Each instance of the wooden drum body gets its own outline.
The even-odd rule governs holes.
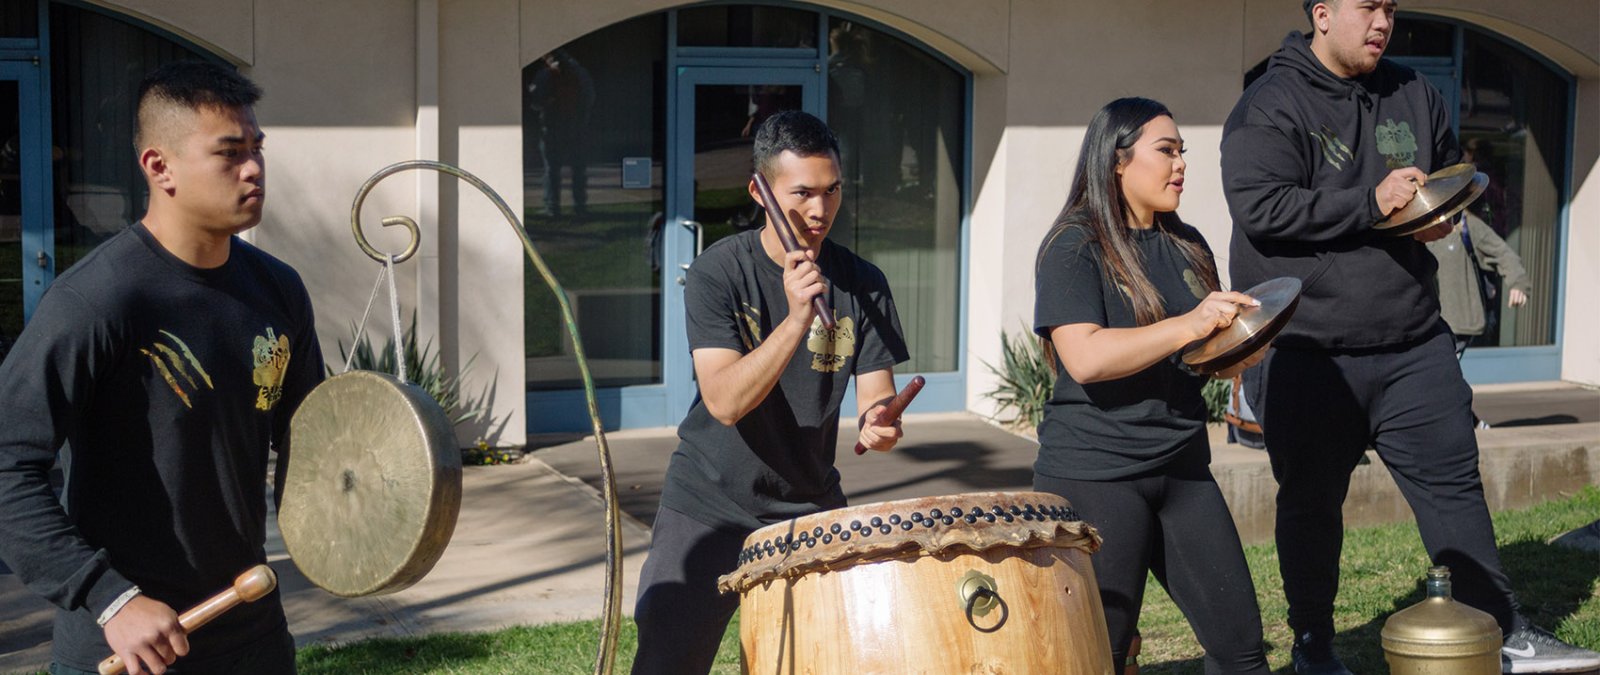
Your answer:
[[[1089,556],[1100,547],[1098,533],[1079,519],[1066,499],[1050,494],[1023,492],[967,494],[872,504],[825,512],[762,528],[746,538],[738,570],[719,581],[724,592],[741,591],[741,643],[745,673],[771,673],[1051,673],[1109,675],[1113,672],[1105,621]]]

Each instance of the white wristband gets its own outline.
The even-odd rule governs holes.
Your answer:
[[[97,619],[97,624],[103,627],[107,623],[130,601],[142,593],[141,589],[137,586],[133,586],[115,599],[100,615]]]

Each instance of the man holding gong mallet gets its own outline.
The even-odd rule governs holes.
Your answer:
[[[883,272],[827,237],[842,202],[838,142],[824,122],[804,112],[787,111],[769,117],[755,134],[754,169],[769,183],[779,210],[791,224],[797,250],[786,251],[775,222],[719,240],[698,257],[688,271],[684,290],[688,332],[699,396],[679,428],[680,444],[670,461],[654,526],[650,553],[641,572],[636,612],[640,640],[633,673],[707,673],[739,597],[719,594],[715,580],[736,569],[743,538],[762,526],[846,505],[834,463],[842,400],[852,374],[857,388],[858,442],[872,450],[889,451],[902,436],[899,421],[880,425],[878,414],[895,394],[892,366],[909,358],[891,293]],[[831,310],[834,326],[827,328],[815,308],[820,303]],[[766,207],[754,178],[749,187],[752,198]]]
[[[1523,618],[1500,562],[1479,471],[1469,388],[1462,375],[1432,284],[1436,263],[1423,244],[1451,233],[1449,221],[1408,236],[1390,236],[1384,220],[1410,203],[1431,173],[1462,161],[1445,100],[1419,73],[1382,57],[1395,26],[1394,0],[1303,0],[1311,33],[1290,33],[1260,78],[1245,91],[1225,124],[1221,150],[1224,188],[1234,222],[1230,261],[1233,285],[1243,288],[1280,275],[1301,278],[1304,286],[1297,311],[1256,371],[1251,407],[1259,412],[1278,487],[1276,536],[1297,674],[1348,674],[1333,648],[1344,501],[1352,472],[1369,446],[1375,448],[1414,512],[1424,545],[1435,564],[1451,567],[1456,599],[1493,615],[1504,633],[1504,672],[1542,672],[1600,666],[1600,655],[1565,644]]]
[[[145,217],[104,242],[54,282],[0,370],[0,556],[28,587],[56,605],[51,673],[93,673],[101,659],[115,653],[132,673],[293,674],[295,647],[276,591],[226,612],[191,637],[181,628],[177,614],[232,586],[237,575],[264,561],[268,447],[279,449],[279,494],[290,418],[302,398],[321,380],[323,367],[308,294],[294,269],[234,236],[260,223],[265,192],[264,136],[252,112],[261,90],[229,67],[200,62],[176,62],[153,71],[139,87],[135,151],[151,196]],[[64,441],[71,447],[62,502],[53,494],[47,473]]]

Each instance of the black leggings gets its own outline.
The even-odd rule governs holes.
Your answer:
[[[1260,614],[1252,581],[1232,518],[1206,463],[1206,453],[1191,447],[1183,453],[1191,459],[1136,478],[1108,481],[1082,481],[1035,474],[1034,489],[1066,497],[1084,520],[1095,526],[1104,538],[1102,549],[1091,557],[1106,617],[1116,671],[1120,672],[1141,611],[1147,573],[1153,573],[1187,618],[1205,652],[1205,673],[1270,673],[1264,653]]]

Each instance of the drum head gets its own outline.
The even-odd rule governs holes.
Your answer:
[[[351,371],[326,380],[308,395],[292,418],[288,464],[278,523],[288,552],[307,580],[337,596],[352,597],[389,593],[406,588],[422,578],[442,556],[455,527],[461,499],[461,460],[451,425],[443,409],[425,392],[384,373]]]

